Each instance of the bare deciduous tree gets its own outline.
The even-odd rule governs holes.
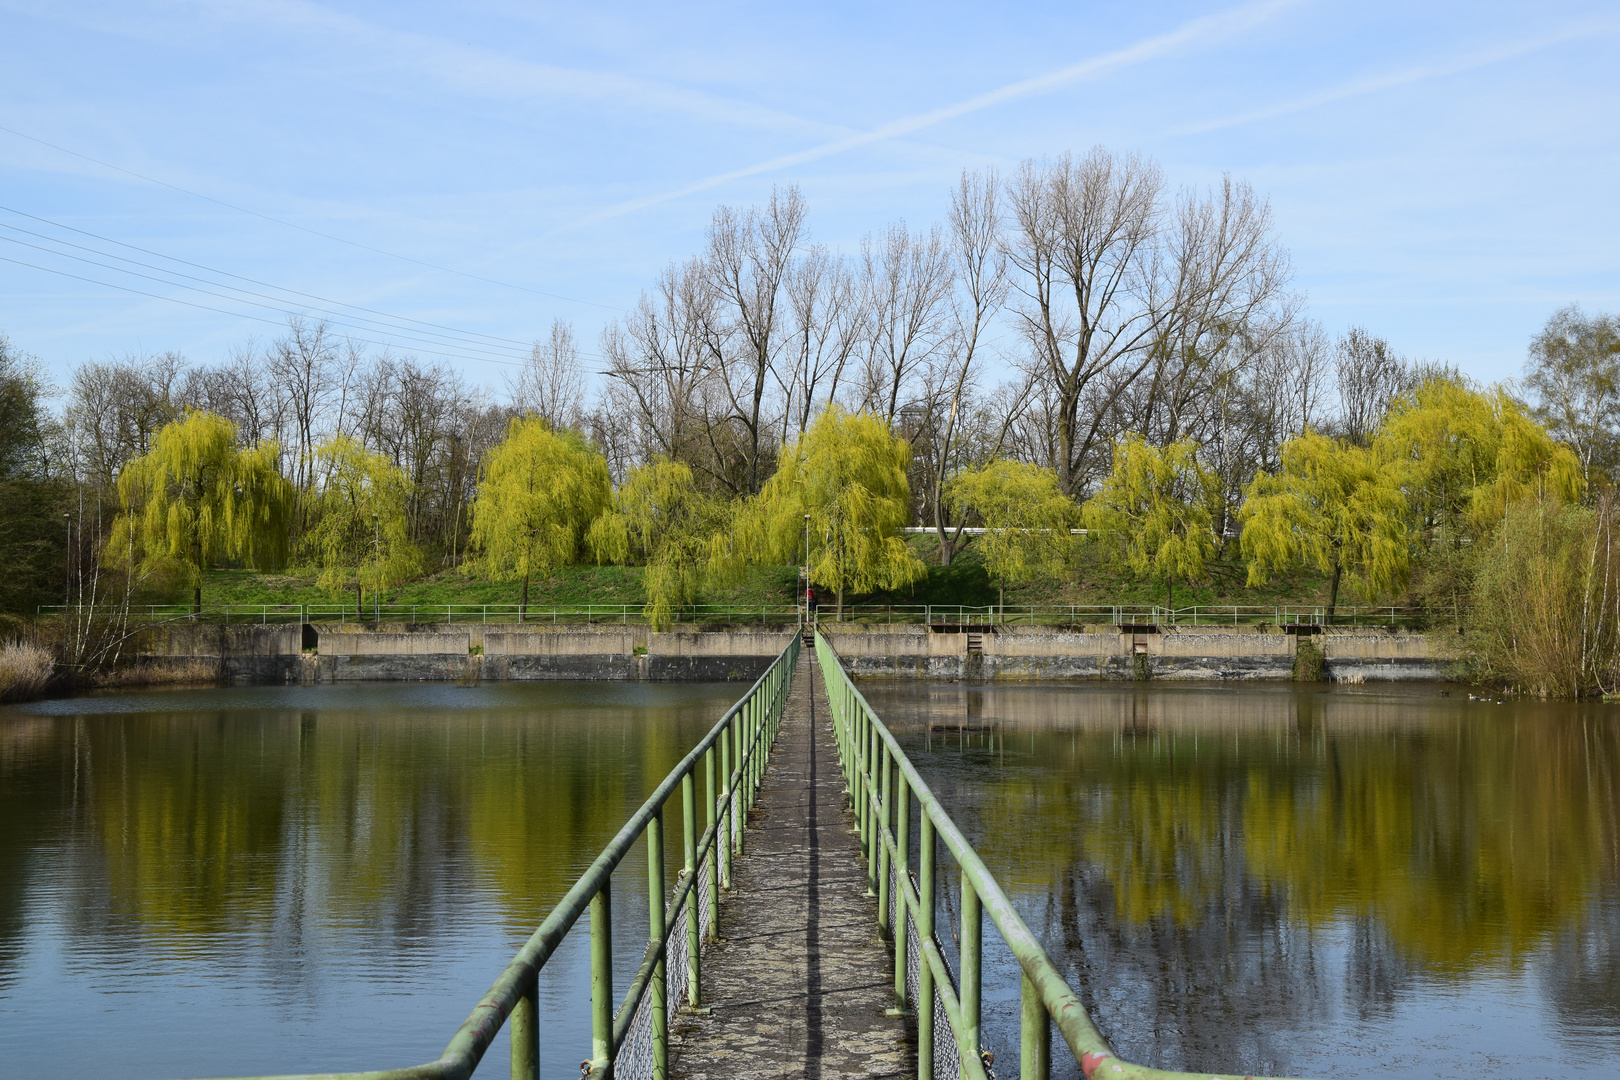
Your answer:
[[[868,295],[870,337],[862,363],[862,407],[893,425],[902,407],[914,404],[916,378],[943,346],[950,329],[949,317],[954,268],[944,235],[937,226],[924,233],[913,233],[901,222],[888,228],[878,242],[867,238],[862,251],[862,280]]]
[[[1596,475],[1610,475],[1620,463],[1620,366],[1620,317],[1599,315],[1588,316],[1575,304],[1557,311],[1531,343],[1524,385],[1537,397],[1538,414],[1552,432],[1576,450],[1589,481]]]
[[[724,206],[717,210],[710,227],[706,264],[716,303],[704,337],[707,364],[716,381],[712,385],[707,436],[717,460],[724,461],[729,450],[742,455],[738,476],[721,470],[718,477],[732,490],[749,495],[758,491],[766,476],[765,460],[774,448],[764,400],[774,378],[773,369],[785,344],[784,289],[795,252],[805,235],[805,207],[797,186],[774,191],[766,207],[740,213]],[[730,440],[716,430],[719,423],[735,425],[738,430]]]
[[[1120,400],[1155,363],[1167,374],[1191,366],[1184,383],[1195,386],[1208,359],[1225,350],[1280,298],[1287,266],[1272,237],[1269,211],[1247,186],[1227,180],[1208,197],[1186,192],[1167,209],[1158,167],[1137,156],[1117,156],[1097,147],[1079,161],[1066,156],[1047,164],[1025,163],[1009,190],[1014,226],[1007,245],[1021,302],[1015,307],[1031,350],[1031,370],[1050,386],[1056,438],[1054,463],[1064,490],[1077,495],[1100,468],[1119,416]],[[1138,405],[1152,411],[1167,406],[1160,386],[1152,386]],[[1160,424],[1167,430],[1180,424],[1174,420]]]
[[[576,428],[583,421],[586,379],[572,325],[555,319],[546,338],[535,342],[518,378],[508,386],[513,405],[520,411],[540,416],[554,428]]]
[[[1335,369],[1339,399],[1339,423],[1343,437],[1360,445],[1366,445],[1392,400],[1411,387],[1412,378],[1406,361],[1390,349],[1387,341],[1369,334],[1363,327],[1352,327],[1336,344]]]

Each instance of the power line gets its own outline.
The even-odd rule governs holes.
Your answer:
[[[530,343],[405,317],[284,287],[177,257],[105,236],[0,204],[0,210],[59,229],[169,261],[260,286],[291,295],[381,316],[385,319],[419,325],[447,331],[455,335],[506,343],[527,349]],[[36,236],[54,243],[77,247],[113,258],[119,257],[17,227],[0,223],[2,227]],[[132,260],[135,265],[147,265]]]
[[[620,308],[482,276],[368,245],[257,211],[182,187],[66,148],[0,124],[0,130],[26,140],[114,171],[254,217],[359,249],[461,277],[573,303],[577,303],[612,311],[623,311]]]
[[[0,240],[60,257],[90,264],[119,273],[154,281],[236,302],[278,311],[290,315],[304,313],[288,307],[277,297],[190,275],[44,236],[0,222],[1,228],[39,237],[47,241],[145,268],[169,277],[156,277],[8,236],[0,235]],[[350,326],[367,333],[383,330],[410,342],[463,347],[475,353],[521,359],[525,353],[500,345],[489,345],[482,341],[465,339],[432,331],[416,331],[376,320],[321,308],[312,308],[313,312],[320,314],[335,325]],[[170,277],[188,279],[250,297],[255,296],[273,303],[266,304],[188,285],[181,281],[171,281]],[[353,326],[355,322],[372,324],[372,328]]]
[[[0,256],[1,261],[141,296],[276,326],[283,327],[284,323],[237,311],[231,311],[99,280],[7,257]],[[483,359],[487,362],[521,366],[513,361],[471,357],[460,354],[420,350],[424,354],[463,360]],[[388,343],[356,338],[355,342],[386,349],[392,346]]]
[[[287,315],[296,315],[301,313],[278,304],[268,304],[206,289],[161,277],[107,264],[99,261],[26,242],[7,236],[0,236],[1,240],[20,246],[110,270],[114,272],[177,287],[227,301],[278,312]],[[490,354],[479,348],[466,342],[432,340],[396,330],[396,335],[409,341],[443,347],[459,345],[471,352],[485,354],[465,357],[469,359],[487,359],[493,362],[520,364],[520,360],[511,359],[511,353]],[[349,322],[345,316],[326,320],[332,325],[354,329],[364,333],[374,333],[372,329]],[[147,267],[172,276],[189,276],[155,267]],[[250,293],[246,290],[234,289],[233,291],[262,296],[263,294]],[[105,255],[109,258],[121,258],[113,255]],[[232,287],[220,284],[221,289]],[[274,300],[274,296],[264,298]],[[386,326],[382,329],[394,329]]]

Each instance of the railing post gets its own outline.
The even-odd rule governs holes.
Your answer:
[[[1020,1080],[1049,1080],[1051,1071],[1050,1052],[1050,1018],[1038,989],[1027,974],[1021,973],[1021,1035]]]
[[[927,807],[925,803],[920,806],[919,883],[918,936],[924,948],[934,940],[935,888],[935,831]],[[933,1080],[934,1066],[934,1000],[935,994],[933,970],[924,954],[919,959],[919,991],[916,1005],[918,1040],[918,1080]]]
[[[897,886],[893,895],[894,915],[892,920],[894,945],[893,952],[895,975],[895,1009],[903,1013],[907,1007],[907,976],[909,961],[908,908],[905,901],[909,872],[910,790],[902,771],[897,769],[895,779],[896,812],[895,819],[897,862],[895,869]]]
[[[727,793],[732,773],[732,731],[735,725],[735,716],[719,739],[719,788],[717,812],[718,817],[715,838],[719,859],[720,887],[729,889],[731,884],[731,800]]]
[[[539,1074],[538,1053],[538,1023],[537,978],[536,983],[528,988],[514,1004],[509,1020],[511,1045],[510,1052],[510,1070],[511,1080],[538,1080]]]
[[[667,929],[663,808],[661,806],[648,822],[646,833],[646,848],[649,907],[649,940],[658,943],[656,961],[647,990],[651,1019],[653,1046],[653,1080],[667,1080],[668,1074],[667,947],[665,936]]]
[[[592,1024],[591,1071],[608,1068],[612,1054],[613,996],[611,925],[611,880],[605,882],[590,903],[591,1012]]]
[[[710,850],[706,862],[709,890],[709,940],[718,940],[719,865],[721,838],[717,815],[716,749],[712,744],[704,755],[707,816],[706,829],[712,829]]]
[[[884,833],[889,828],[892,816],[892,755],[886,745],[881,745],[881,778],[879,786],[881,793],[877,823],[874,833],[874,840],[877,846],[878,906],[878,922],[880,934],[888,930],[891,922],[890,913],[891,890],[890,885],[891,856],[888,847],[884,842]]]
[[[878,777],[881,770],[879,759],[881,743],[875,718],[867,716],[868,767],[862,783],[867,792],[867,841],[868,887],[867,896],[877,896],[879,888],[879,861],[882,844],[880,815],[883,809],[879,801]],[[880,932],[882,924],[882,914],[880,910]]]
[[[697,872],[697,808],[695,776],[689,772],[682,781],[683,849],[684,876],[690,879],[692,887],[686,903],[687,1005],[695,1009],[701,1005],[700,976],[701,924],[699,906],[702,901],[695,876]]]
[[[960,874],[961,902],[959,997],[962,1024],[959,1051],[964,1060],[969,1055],[977,1056],[980,1050],[982,930],[981,899],[965,871]],[[964,1066],[962,1071],[964,1079],[970,1074]]]

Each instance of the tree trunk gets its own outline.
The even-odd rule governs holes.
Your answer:
[[[363,620],[363,587],[357,575],[356,588],[357,620]]]
[[[1174,610],[1173,599],[1173,576],[1167,575],[1167,608],[1170,612]]]
[[[841,580],[837,589],[836,607],[836,617],[835,621],[842,622],[842,613],[844,593],[844,586]]]
[[[193,610],[194,615],[200,615],[201,611],[201,589],[200,582],[194,587]]]
[[[524,622],[526,617],[526,611],[529,595],[529,576],[526,572],[523,582],[519,614],[519,623]]]
[[[1336,552],[1330,589],[1330,597],[1327,614],[1327,620],[1331,623],[1334,618],[1338,593],[1342,574],[1342,562]]]
[[[999,583],[998,590],[998,620],[1004,623],[1005,619],[1004,612],[1004,601],[1005,583],[1004,580]]]

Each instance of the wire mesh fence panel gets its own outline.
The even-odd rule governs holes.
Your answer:
[[[708,939],[710,928],[709,885],[705,859],[696,872],[696,887],[671,916],[668,924],[670,931],[666,948],[666,1001],[669,1014],[673,1014],[686,1004],[688,989],[688,959],[687,922],[689,905],[697,904],[700,942]],[[613,1075],[620,1080],[651,1080],[654,1076],[654,1059],[653,1000],[650,992],[643,996],[615,1058]]]
[[[944,999],[936,987],[932,995],[931,1010],[933,1014],[934,1049],[932,1074],[935,1080],[957,1080],[961,1076],[960,1059],[953,1031],[944,1004]],[[915,1018],[920,1012],[922,950],[915,920],[907,918],[906,980],[908,1005]],[[901,897],[898,884],[899,862],[891,860],[889,896],[893,898]],[[945,963],[953,993],[956,988],[956,974],[951,970],[947,952],[941,947],[936,933],[935,942]],[[917,887],[916,878],[912,876],[912,887]],[[897,900],[897,905],[904,905],[904,900]]]

